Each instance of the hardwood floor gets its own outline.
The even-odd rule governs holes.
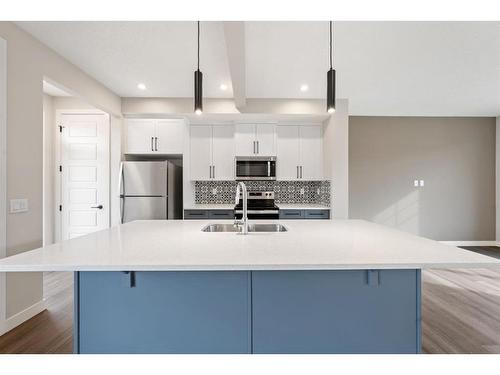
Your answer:
[[[47,309],[4,335],[0,337],[0,353],[5,354],[17,353],[24,354],[72,353],[73,343],[72,344],[73,306],[73,273],[69,272],[49,272],[44,274],[44,292],[46,305]]]
[[[453,270],[425,270],[422,275],[422,340],[424,353],[500,353],[500,269],[455,269]],[[44,274],[44,282],[47,310],[39,314],[0,338],[0,353],[72,353],[73,295],[73,273],[50,272]],[[469,248],[487,255],[500,257],[500,248]]]

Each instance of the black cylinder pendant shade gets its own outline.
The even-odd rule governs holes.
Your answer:
[[[335,70],[331,68],[328,72],[327,75],[327,109],[328,113],[332,113],[335,112],[335,105],[336,95],[335,91],[336,87],[336,74]]]
[[[194,100],[195,98],[194,109],[196,114],[202,114],[203,110],[203,89],[202,84],[203,76],[202,72],[199,69],[194,72],[194,93],[195,91]]]

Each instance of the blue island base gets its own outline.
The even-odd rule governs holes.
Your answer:
[[[76,353],[420,353],[420,270],[406,270],[270,271],[102,272],[75,272],[75,304],[74,349]]]

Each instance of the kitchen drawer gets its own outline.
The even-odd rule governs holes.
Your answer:
[[[317,210],[304,210],[305,215],[305,219],[329,219],[330,217],[330,211],[326,209],[321,209]]]
[[[188,220],[199,219],[209,219],[209,211],[207,210],[185,210],[184,213],[184,219]]]
[[[279,213],[279,218],[282,219],[304,219],[304,210],[287,209],[285,210],[280,210]]]
[[[209,219],[231,220],[235,218],[234,210],[228,210],[219,209],[215,210],[209,210],[208,215]]]

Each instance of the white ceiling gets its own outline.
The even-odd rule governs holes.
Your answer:
[[[475,116],[500,116],[500,22],[335,22],[334,64],[337,71],[338,97],[349,98],[350,114],[357,115]],[[191,97],[193,92],[193,72],[196,68],[196,22],[17,22],[20,26],[123,97],[147,96],[152,97]],[[246,22],[246,93],[248,98],[324,98],[328,63],[328,22]],[[204,75],[204,93],[206,97],[232,97],[231,83],[223,27],[221,22],[201,22],[201,69]],[[146,83],[147,91],[141,91],[136,87],[139,82]],[[310,90],[305,93],[300,91],[300,84],[307,84]],[[221,91],[219,87],[223,83],[229,86],[228,91]]]

